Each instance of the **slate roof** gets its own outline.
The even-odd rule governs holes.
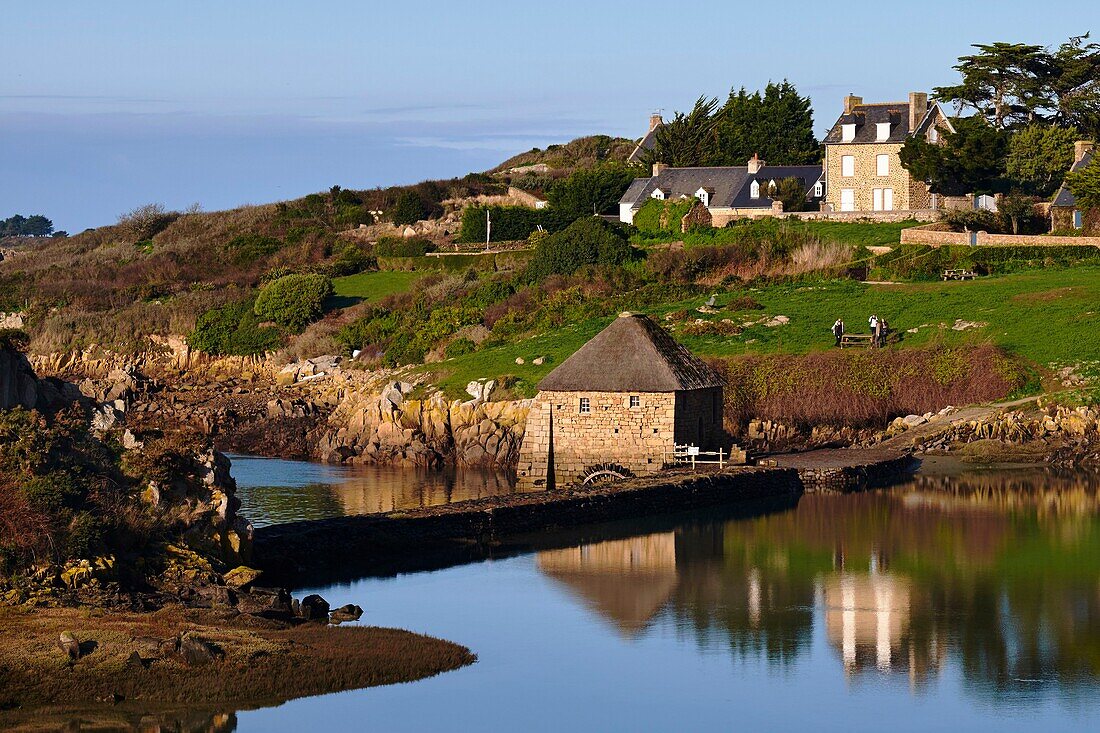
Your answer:
[[[842,114],[823,140],[825,144],[845,143],[852,144],[884,142],[903,143],[909,134],[909,102],[894,102],[892,103],[863,104],[854,107],[852,114]],[[890,136],[885,140],[877,140],[877,123],[891,123]],[[846,124],[857,124],[855,138],[850,141],[843,141],[842,126]]]
[[[620,200],[620,204],[630,204],[632,208],[638,208],[659,188],[664,194],[666,200],[694,197],[699,188],[707,189],[709,193],[709,208],[755,208],[770,209],[772,201],[767,195],[766,185],[772,180],[795,178],[801,180],[809,200],[815,183],[822,177],[823,171],[821,165],[801,166],[766,166],[754,174],[749,174],[747,166],[721,167],[671,168],[663,169],[659,176],[635,179]],[[751,198],[751,185],[754,180],[760,180],[763,194],[757,199]]]
[[[1066,207],[1076,207],[1075,197],[1064,184],[1058,190],[1052,203],[1053,206]],[[1075,172],[1087,166],[1092,160],[1095,152],[1091,150],[1085,153],[1083,157],[1072,165],[1070,171]]]
[[[651,128],[638,144],[627,160],[628,163],[637,163],[643,160],[646,152],[652,150],[655,144],[656,131],[658,127]]]
[[[670,392],[718,387],[724,384],[722,377],[713,369],[672,338],[670,334],[649,317],[641,314],[622,314],[538,383],[538,388],[545,391],[596,392]]]

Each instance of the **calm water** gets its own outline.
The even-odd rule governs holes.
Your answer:
[[[232,474],[238,483],[238,495],[242,503],[241,512],[258,527],[298,520],[384,512],[430,506],[515,492],[513,482],[503,473],[473,470],[420,471],[387,467],[344,467],[305,462],[232,455]]]
[[[795,508],[746,519],[720,519],[710,512],[588,531],[584,543],[547,539],[546,547],[517,557],[392,578],[365,578],[343,585],[299,590],[322,593],[332,604],[357,603],[366,610],[362,623],[403,627],[467,644],[481,659],[471,667],[419,682],[293,701],[276,708],[236,713],[237,731],[366,730],[393,731],[648,731],[652,730],[925,731],[1100,730],[1100,482],[1085,476],[1060,477],[1027,469],[955,475],[932,466],[913,482],[885,491],[845,496],[804,496]],[[254,466],[269,486],[279,483],[281,462]]]

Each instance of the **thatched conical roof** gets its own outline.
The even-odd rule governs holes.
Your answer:
[[[676,341],[658,324],[647,316],[640,314],[624,313],[543,379],[538,386],[541,391],[668,392],[699,389],[721,386],[724,382],[717,372]]]

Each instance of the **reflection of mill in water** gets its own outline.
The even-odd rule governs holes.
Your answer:
[[[543,573],[564,585],[572,593],[614,624],[621,633],[631,637],[640,632],[658,612],[675,590],[677,583],[675,534],[670,532],[592,544],[573,548],[540,552],[537,556],[537,564]]]

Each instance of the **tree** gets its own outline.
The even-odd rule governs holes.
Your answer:
[[[813,132],[813,115],[810,99],[799,95],[795,87],[786,80],[779,84],[769,82],[763,93],[757,92],[750,94],[743,88],[735,93],[731,90],[728,100],[720,112],[718,139],[721,165],[742,165],[755,154],[772,164],[789,165],[813,164],[821,161],[822,149]]]
[[[806,210],[806,190],[803,180],[791,177],[776,180],[774,188],[769,191],[768,196],[773,200],[782,202],[784,212],[797,212]]]
[[[653,149],[647,154],[647,163],[660,162],[676,167],[697,166],[741,166],[755,154],[774,164],[791,165],[812,164],[821,161],[822,150],[813,133],[813,115],[809,98],[800,96],[793,85],[786,80],[778,84],[769,82],[764,90],[750,93],[744,88],[730,93],[725,104],[720,108],[716,99],[699,98],[690,113],[677,113],[673,120],[656,130]]]
[[[136,242],[148,240],[166,228],[180,216],[179,212],[169,211],[160,203],[150,203],[136,208],[119,216],[118,221],[119,226]]]
[[[1100,208],[1100,157],[1094,157],[1091,162],[1086,166],[1074,172],[1068,173],[1065,178],[1066,186],[1073,195],[1079,208],[1091,209]]]
[[[401,225],[409,225],[425,219],[429,215],[429,210],[420,196],[415,191],[407,190],[400,194],[390,212],[390,217],[394,224]]]
[[[716,113],[719,108],[717,99],[700,96],[690,113],[677,112],[673,120],[657,128],[654,139],[654,146],[646,156],[647,165],[658,162],[675,167],[686,167],[716,165],[719,152],[717,138],[719,120]]]
[[[963,77],[959,84],[935,88],[935,94],[941,101],[958,104],[960,110],[973,109],[997,129],[1010,129],[1042,122],[1061,127],[1073,126],[1089,135],[1100,135],[1100,44],[1088,43],[1088,33],[1068,40],[1053,51],[1041,46],[1015,43],[974,44],[978,53],[960,57],[956,67]]]
[[[39,237],[52,235],[53,230],[52,221],[43,215],[34,215],[27,217],[17,214],[0,221],[0,237]]]
[[[547,191],[547,198],[553,209],[562,213],[571,219],[575,219],[603,212],[614,207],[634,179],[636,172],[620,164],[610,164],[590,169],[578,169],[567,178],[551,184]]]
[[[1008,134],[992,126],[979,116],[957,119],[954,124],[956,131],[943,133],[940,144],[931,143],[919,136],[910,137],[900,150],[899,155],[902,165],[912,176],[927,183],[933,193],[948,195],[986,194],[1003,191],[1005,186],[1004,169],[1008,140]]]
[[[1009,142],[1006,163],[1006,175],[1024,191],[1037,196],[1047,197],[1056,191],[1073,162],[1074,156],[1074,143],[1079,134],[1075,128],[1061,128],[1035,124],[1026,127],[1012,135]]]
[[[1009,220],[1013,234],[1020,234],[1020,224],[1032,218],[1034,214],[1035,198],[1015,191],[1003,197],[998,206],[998,210],[1001,215]]]

